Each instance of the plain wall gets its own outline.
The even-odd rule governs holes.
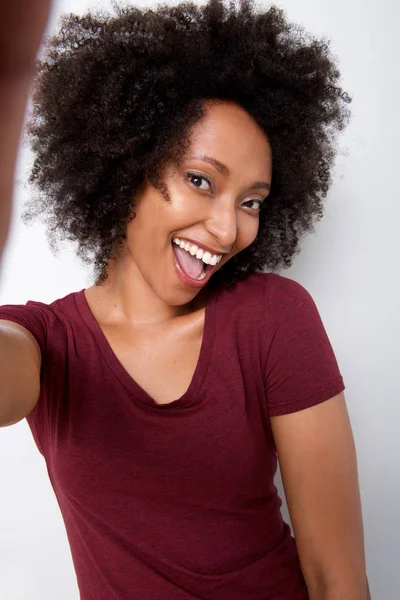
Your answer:
[[[353,97],[352,121],[342,138],[334,182],[326,204],[326,215],[305,243],[292,268],[281,273],[302,283],[314,297],[335,351],[347,388],[345,392],[357,447],[363,508],[368,573],[373,600],[395,600],[400,597],[399,552],[398,538],[400,518],[399,433],[400,411],[399,376],[400,366],[400,292],[398,258],[398,240],[400,216],[398,182],[400,121],[398,103],[400,88],[398,37],[399,8],[395,0],[382,0],[379,4],[368,0],[285,0],[276,4],[286,10],[290,19],[303,25],[312,32],[330,38],[343,75],[343,85]],[[0,430],[0,599],[8,600],[78,600],[79,595],[62,517],[48,478],[45,463],[35,446],[27,422]],[[21,183],[16,189],[12,228],[1,271],[0,304],[24,303],[29,299],[48,302],[92,284],[89,271],[75,259],[71,247],[55,258],[50,252],[41,224],[27,228],[20,220],[22,206],[29,192]],[[60,0],[55,3],[48,30],[55,27],[62,12],[81,13],[93,5],[109,8],[112,1]],[[28,151],[21,147],[16,177],[22,183],[27,174]]]

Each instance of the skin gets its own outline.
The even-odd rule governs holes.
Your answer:
[[[303,573],[307,584],[310,600],[370,600],[366,571],[364,548],[362,516],[355,446],[344,395],[342,393],[318,405],[295,413],[270,418],[279,460],[285,492]]]
[[[34,61],[46,24],[51,4],[50,0],[16,0],[12,2],[5,0],[0,0],[0,132],[0,251],[0,260],[6,243],[12,210],[12,200],[15,168],[26,104],[28,98],[29,88],[35,70]]]

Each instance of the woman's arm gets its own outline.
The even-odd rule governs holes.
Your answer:
[[[36,55],[47,20],[51,4],[50,0],[0,0],[0,152],[0,259],[7,237],[11,214],[14,177],[15,166],[30,85],[35,71],[35,63]]]
[[[369,600],[369,596],[366,569],[361,505],[358,478],[356,452],[351,427],[343,393],[314,407],[283,416],[271,417],[271,423],[277,449],[285,492],[302,568],[308,589],[310,600]]]

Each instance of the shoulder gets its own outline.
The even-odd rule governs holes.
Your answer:
[[[309,292],[299,283],[294,280],[279,274],[273,273],[255,273],[246,279],[237,283],[232,291],[224,290],[221,294],[223,301],[233,304],[256,304],[266,309],[283,310],[304,303],[313,303],[313,300]]]
[[[71,293],[64,297],[49,302],[33,300],[29,300],[24,304],[6,304],[0,306],[0,320],[5,320],[13,322],[22,326],[30,332],[35,337],[43,351],[47,345],[49,338],[56,336],[57,338],[66,330],[66,324],[73,316],[77,311],[75,298],[79,293]]]
[[[266,298],[274,298],[282,300],[285,299],[296,299],[309,296],[309,293],[302,284],[288,277],[274,273],[263,273],[259,275],[263,278],[265,287]]]
[[[310,293],[303,285],[296,281],[287,277],[276,274],[270,273],[265,275],[265,306],[266,310],[272,310],[277,313],[284,315],[291,311],[305,309],[309,308],[315,310],[316,306],[313,298]]]
[[[61,298],[49,302],[34,300],[29,300],[24,304],[8,304],[0,305],[0,319],[6,319],[10,316],[19,317],[22,319],[32,317],[48,323],[59,320],[62,321],[64,317],[76,310],[76,298],[81,292],[73,292]]]

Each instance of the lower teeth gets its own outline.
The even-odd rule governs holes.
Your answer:
[[[204,279],[204,278],[206,275],[205,269],[203,272],[203,273],[196,279],[200,281],[200,280]]]

